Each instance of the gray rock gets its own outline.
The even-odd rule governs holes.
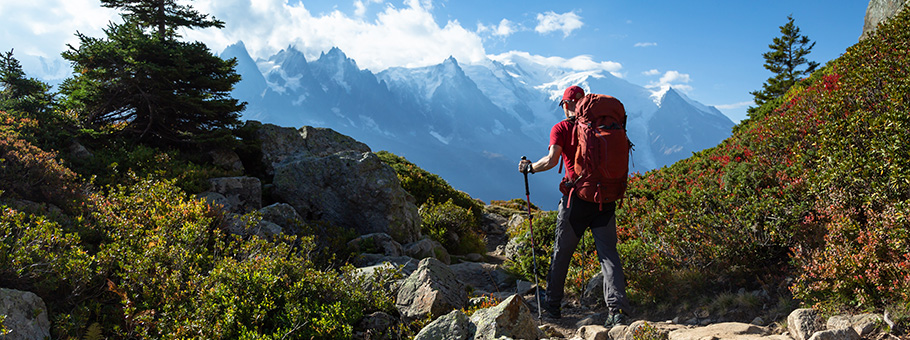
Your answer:
[[[875,30],[880,23],[889,19],[894,16],[902,10],[906,3],[910,3],[910,0],[870,0],[865,16],[865,20],[860,40],[867,38],[871,32]]]
[[[605,306],[606,304],[604,297],[604,277],[602,271],[598,271],[588,282],[583,293],[582,302],[584,305],[591,307]]]
[[[362,153],[371,152],[369,146],[350,137],[337,132],[329,128],[321,128],[309,126],[304,126],[298,130],[302,139],[303,139],[307,150],[314,155],[319,156],[325,156],[340,152],[349,151],[356,151]]]
[[[618,340],[625,340],[628,332],[629,326],[625,325],[617,325],[608,330],[609,339]]]
[[[506,245],[504,250],[504,254],[505,258],[512,261],[518,261],[519,251],[521,246],[518,242],[516,238],[510,238]]]
[[[607,340],[611,339],[609,335],[609,330],[603,326],[597,325],[589,325],[578,328],[573,339],[590,340]]]
[[[226,230],[231,233],[236,235],[245,236],[255,235],[261,238],[270,238],[283,232],[282,227],[272,222],[262,220],[260,216],[253,214],[240,215],[231,213],[226,216]]]
[[[3,339],[50,339],[50,323],[48,319],[47,309],[43,300],[33,293],[22,291],[3,288],[0,288],[0,315],[6,315],[4,326],[11,332],[3,337]]]
[[[519,227],[522,223],[525,223],[527,219],[525,214],[513,214],[508,221],[506,225],[508,230],[512,230]]]
[[[242,214],[260,210],[262,202],[262,188],[260,180],[254,177],[223,177],[209,179],[211,186],[209,191],[221,194],[225,197],[225,209],[230,212]]]
[[[372,334],[380,334],[388,331],[391,326],[396,323],[397,320],[392,316],[384,312],[379,311],[366,316],[359,322],[358,327],[359,329],[368,331]]]
[[[302,223],[304,221],[301,217],[291,205],[284,203],[274,203],[259,210],[263,220],[271,222],[280,225],[286,229],[294,230],[298,229],[298,223]]]
[[[847,328],[819,331],[813,334],[808,340],[857,340],[861,339],[860,335],[852,328],[849,327]]]
[[[446,264],[451,264],[451,257],[447,250],[438,242],[428,237],[430,236],[425,236],[417,241],[404,245],[404,253],[408,256],[418,259],[421,259],[431,257],[435,258]]]
[[[348,247],[355,252],[378,253],[392,257],[402,256],[403,252],[402,246],[386,233],[373,233],[360,236],[348,242]]]
[[[484,256],[480,254],[476,253],[469,253],[464,256],[464,259],[468,261],[475,262],[481,262],[484,260]]]
[[[405,321],[411,321],[429,316],[433,318],[446,314],[452,310],[464,307],[468,300],[464,286],[455,276],[451,269],[437,259],[427,258],[420,261],[418,269],[414,272],[402,283],[397,295],[396,307]]]
[[[787,317],[789,334],[796,340],[807,340],[814,333],[825,329],[825,326],[820,316],[818,311],[811,309],[796,309]]]
[[[883,323],[884,321],[881,315],[868,313],[867,314],[851,315],[839,315],[833,316],[827,320],[827,329],[832,330],[848,328],[852,328],[859,336],[864,337],[870,335],[876,331],[879,325]]]
[[[225,211],[230,211],[231,208],[230,203],[226,197],[222,194],[208,191],[196,195],[196,198],[203,201],[207,204],[211,206],[215,206],[220,207]]]
[[[369,276],[373,276],[381,272],[383,274],[380,278],[391,278],[393,276],[407,277],[417,270],[419,262],[412,258],[404,256],[392,257],[388,257],[378,254],[365,254],[358,257],[355,263],[358,267],[355,271],[360,275]],[[396,290],[393,294],[398,294]]]
[[[322,220],[337,226],[354,230],[361,235],[379,232],[387,233],[401,243],[411,243],[420,237],[420,219],[413,197],[402,188],[396,174],[391,167],[381,162],[375,154],[347,151],[323,157],[308,157],[275,165],[274,186],[273,195],[292,205],[306,220]]]
[[[508,220],[501,216],[497,214],[491,213],[483,213],[483,222],[481,227],[485,234],[503,234],[507,231],[505,226],[508,222]]]
[[[244,167],[240,158],[237,153],[230,149],[215,149],[208,152],[208,156],[212,159],[212,163],[224,169],[241,173],[244,171]]]
[[[260,142],[266,173],[270,175],[274,174],[276,164],[284,163],[297,158],[314,157],[321,157],[344,151],[356,151],[362,153],[371,151],[368,146],[349,137],[326,128],[315,128],[307,126],[297,129],[277,126],[272,124],[264,124],[248,120],[247,125],[256,127],[256,137]]]
[[[464,340],[473,339],[476,329],[465,314],[459,310],[455,310],[447,314],[438,318],[426,326],[415,336],[414,340]]]
[[[517,295],[513,295],[494,307],[478,310],[471,316],[470,320],[475,324],[477,329],[474,339],[483,340],[499,339],[501,337],[505,337],[515,339],[540,339],[547,336],[537,327],[537,323],[529,308],[521,298]]]

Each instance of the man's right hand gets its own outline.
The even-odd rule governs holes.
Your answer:
[[[520,161],[519,166],[519,172],[524,173],[533,173],[533,168],[532,163],[530,160],[524,159]]]

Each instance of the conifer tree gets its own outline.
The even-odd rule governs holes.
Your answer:
[[[237,126],[239,114],[246,104],[230,97],[230,92],[241,77],[235,72],[236,60],[224,60],[216,56],[202,43],[178,41],[177,29],[187,27],[223,27],[223,23],[196,12],[189,6],[177,5],[174,0],[103,0],[103,6],[124,10],[122,24],[111,23],[105,30],[106,38],[93,38],[76,32],[81,44],[63,53],[63,57],[73,63],[75,76],[61,84],[61,92],[66,95],[65,106],[79,115],[83,127],[102,132],[117,133],[146,144],[161,145],[179,145],[207,138],[220,129]]]
[[[6,53],[0,53],[0,111],[5,111],[34,118],[39,118],[50,110],[54,97],[50,92],[50,85],[34,78],[28,78],[18,60],[13,57],[13,50]]]
[[[815,44],[806,36],[800,34],[800,29],[795,24],[793,16],[789,14],[787,23],[780,27],[781,36],[774,38],[772,43],[768,45],[771,50],[762,54],[765,60],[764,67],[775,74],[764,83],[762,91],[754,91],[750,93],[755,97],[754,101],[759,106],[786,93],[790,88],[794,84],[803,76],[810,74],[820,65],[816,62],[807,60],[806,56],[810,53]],[[806,65],[806,69],[800,69],[801,65]],[[757,108],[750,108],[751,113]]]

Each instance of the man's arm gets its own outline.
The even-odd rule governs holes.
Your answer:
[[[550,146],[548,154],[532,164],[532,172],[546,171],[556,166],[559,162],[562,150],[560,145],[555,144]],[[530,160],[525,160],[520,163],[519,170],[521,171],[527,167],[526,163],[530,163]]]

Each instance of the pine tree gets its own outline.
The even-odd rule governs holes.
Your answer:
[[[40,118],[51,110],[51,105],[54,100],[54,95],[50,93],[50,85],[34,78],[27,78],[19,61],[13,57],[13,51],[6,53],[0,53],[0,111],[5,111],[34,118]]]
[[[149,0],[141,1],[103,0],[104,6],[125,10],[122,24],[111,23],[105,30],[106,38],[93,38],[76,32],[81,44],[63,53],[63,57],[73,63],[75,76],[61,84],[61,92],[66,95],[65,106],[78,114],[83,127],[106,133],[116,133],[146,144],[161,145],[179,145],[211,137],[215,132],[238,125],[239,112],[246,106],[230,96],[230,92],[241,77],[235,72],[236,60],[224,60],[216,56],[202,43],[178,41],[177,28],[188,27],[223,27],[223,23],[193,11],[190,6],[177,6],[173,0]]]
[[[767,45],[771,50],[762,54],[765,60],[764,67],[775,74],[763,85],[762,91],[754,91],[750,93],[755,97],[754,101],[759,106],[784,94],[803,76],[810,74],[820,65],[816,62],[807,60],[806,56],[810,53],[815,44],[806,36],[800,34],[800,29],[794,24],[794,18],[790,15],[786,24],[780,27],[781,36],[774,38],[772,44]],[[798,69],[805,64],[806,69]],[[757,108],[750,108],[751,113]]]

